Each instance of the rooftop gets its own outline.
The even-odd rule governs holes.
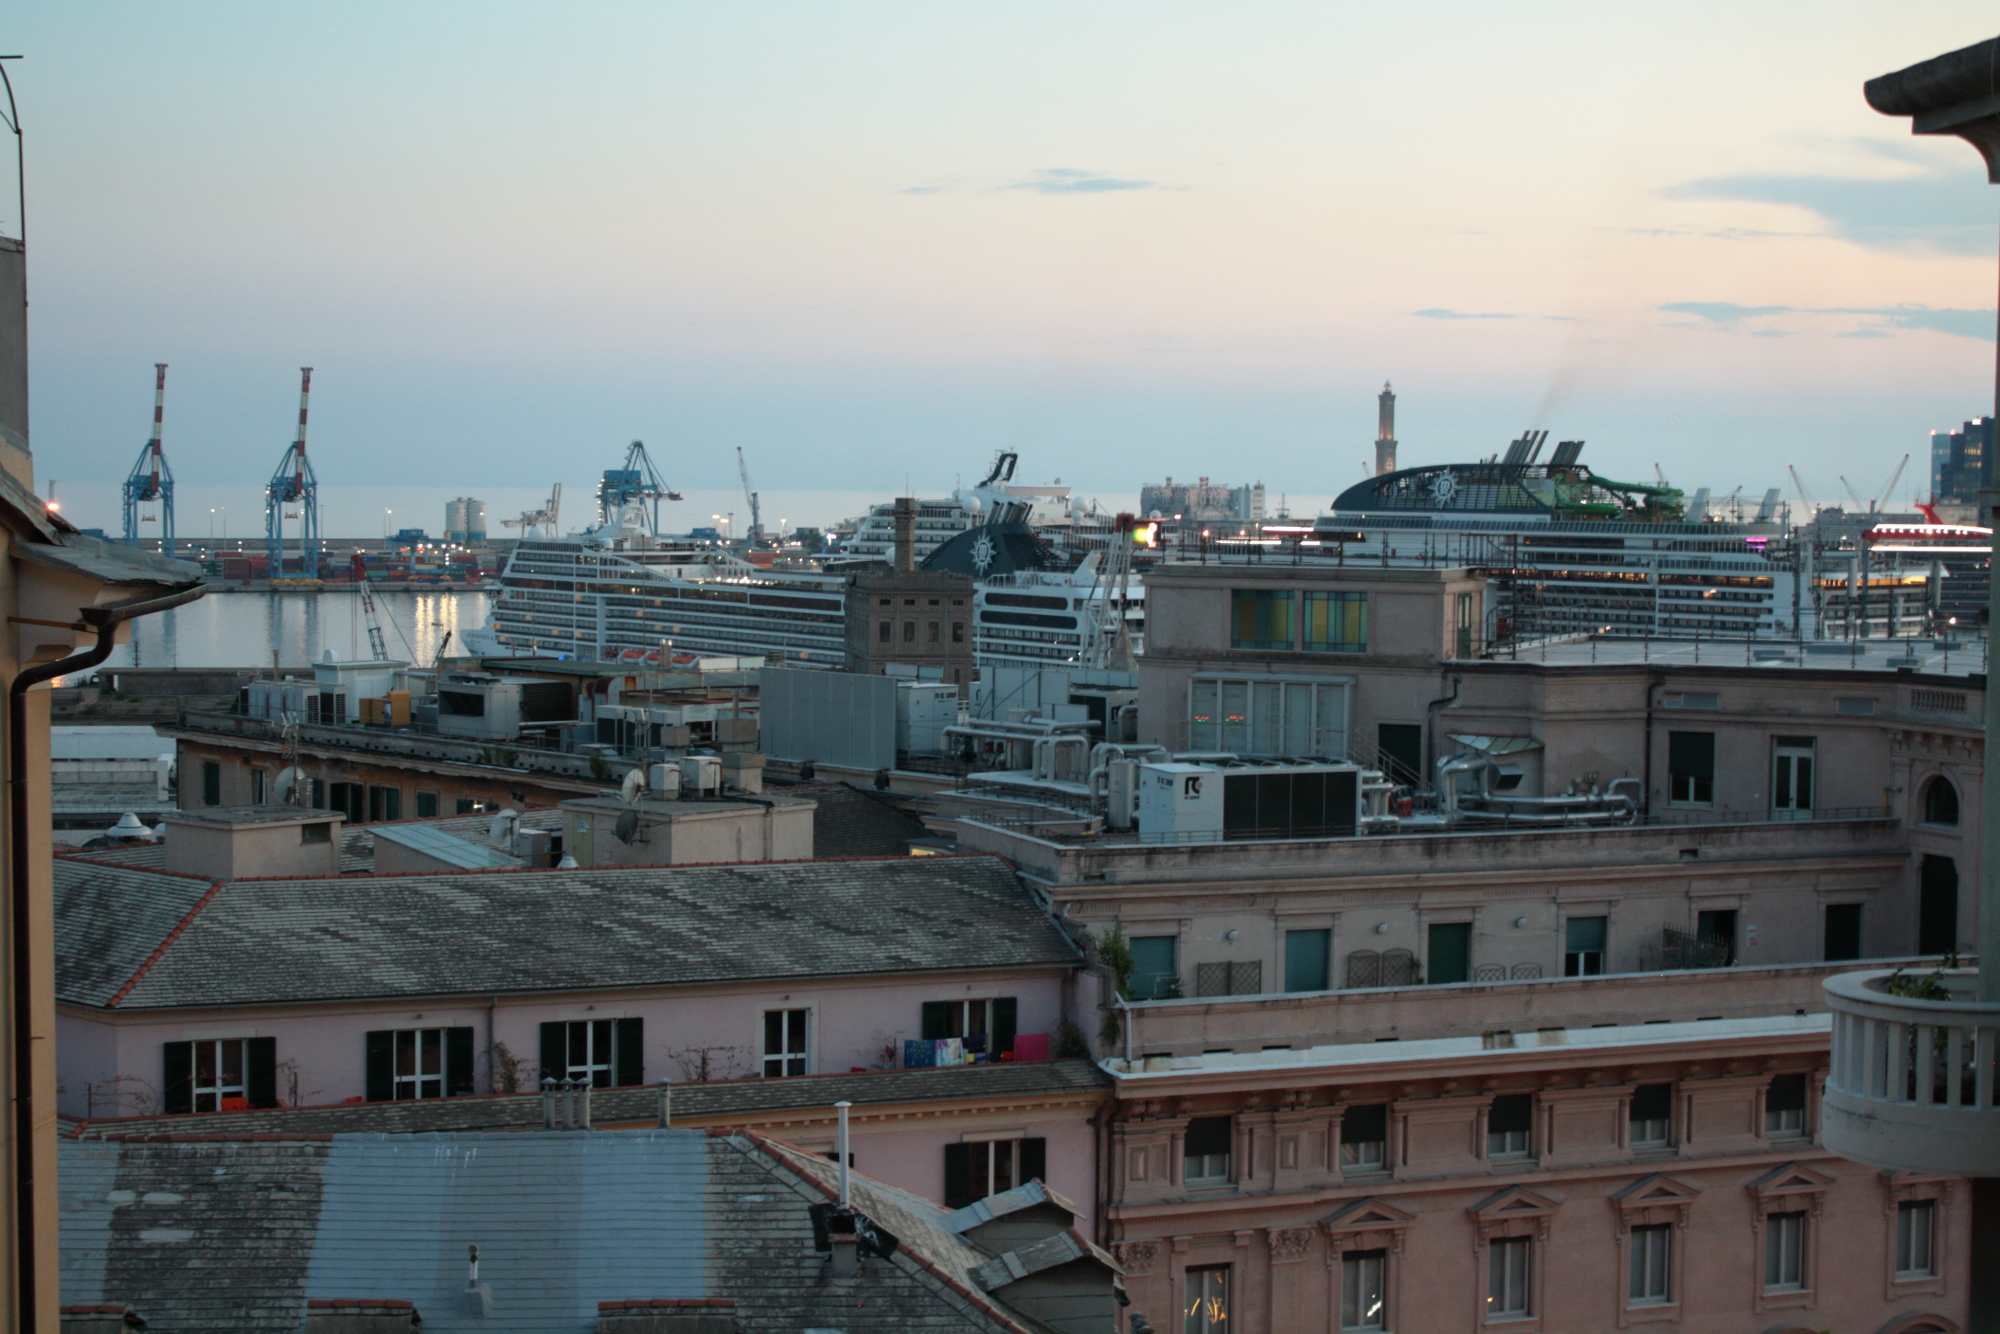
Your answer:
[[[75,856],[56,860],[57,996],[67,1004],[124,1009],[213,1007],[395,997],[543,993],[771,979],[1078,966],[1081,955],[1003,860],[993,855],[782,863],[242,880],[224,883]]]
[[[1949,640],[1881,639],[1834,641],[1729,638],[1725,639],[1633,638],[1584,635],[1495,651],[1493,660],[1567,667],[1646,666],[1654,668],[1689,668],[1872,674],[1898,680],[1913,676],[1941,678],[1958,687],[1969,685],[1983,688],[1988,644],[1982,635]]]
[[[251,805],[231,807],[210,807],[171,810],[162,816],[163,821],[169,824],[187,824],[235,827],[300,823],[313,823],[344,820],[344,816],[337,812],[284,805]]]

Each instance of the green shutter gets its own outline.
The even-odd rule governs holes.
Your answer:
[[[1428,932],[1428,958],[1426,962],[1426,981],[1433,984],[1461,983],[1470,980],[1470,923],[1440,923],[1430,925]]]
[[[1040,1179],[1046,1180],[1046,1140],[1042,1138],[1024,1138],[1018,1142],[1017,1184],[1026,1184],[1029,1180]]]
[[[456,1026],[447,1030],[445,1036],[445,1093],[446,1097],[472,1095],[475,1091],[474,1029],[469,1026]]]
[[[644,1083],[643,1046],[643,1020],[638,1018],[626,1018],[615,1021],[614,1034],[615,1056],[614,1083],[619,1086],[635,1086]]]
[[[164,1043],[163,1110],[168,1114],[186,1114],[193,1112],[193,1044],[189,1041]]]
[[[392,1100],[394,1095],[393,1066],[394,1030],[371,1030],[365,1034],[365,1097],[370,1102]]]
[[[946,1037],[949,1024],[949,1002],[935,1001],[922,1003],[922,1040],[929,1041],[941,1040]]]
[[[545,1022],[540,1025],[540,1079],[554,1079],[559,1081],[566,1078],[568,1073],[566,1044],[567,1036],[567,1024],[562,1022]]]
[[[1326,990],[1328,986],[1329,931],[1324,930],[1298,930],[1285,933],[1285,992],[1306,992]]]
[[[974,1202],[971,1187],[970,1145],[962,1143],[944,1145],[944,1206],[948,1209],[962,1208]]]
[[[1014,1049],[1017,1030],[1017,1017],[1018,1003],[1016,997],[999,997],[992,1002],[992,1033],[991,1052],[995,1056],[1002,1052],[1010,1052]]]
[[[251,1037],[245,1040],[245,1079],[248,1101],[253,1108],[273,1108],[278,1106],[275,1046],[275,1037]]]

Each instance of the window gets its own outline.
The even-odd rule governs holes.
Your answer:
[[[1188,1124],[1184,1138],[1184,1178],[1188,1184],[1223,1182],[1229,1180],[1231,1172],[1231,1144],[1233,1132],[1233,1119],[1227,1116],[1193,1118]]]
[[[1386,1329],[1386,1250],[1350,1251],[1342,1255],[1341,1330],[1378,1331]]]
[[[884,620],[879,623],[878,634],[878,642],[885,644],[891,643],[893,631],[891,621]]]
[[[1639,1085],[1632,1093],[1628,1115],[1629,1142],[1634,1149],[1660,1148],[1669,1145],[1671,1123],[1672,1085],[1665,1083]]]
[[[1768,1214],[1765,1220],[1765,1292],[1802,1291],[1806,1285],[1804,1268],[1806,1212],[1799,1211]]]
[[[1442,984],[1464,982],[1470,979],[1470,923],[1434,923],[1428,927],[1428,957],[1426,963],[1426,981],[1432,984]]]
[[[326,844],[331,842],[332,825],[328,823],[311,823],[300,826],[300,844]]]
[[[1418,723],[1378,723],[1378,746],[1379,758],[1391,781],[1405,785],[1419,783],[1423,770],[1423,728]]]
[[[1285,991],[1290,992],[1322,991],[1328,988],[1328,961],[1330,945],[1330,930],[1296,930],[1285,932]]]
[[[932,621],[928,623],[928,643],[937,644],[941,642],[941,626],[939,622]]]
[[[372,786],[367,787],[368,822],[393,821],[400,820],[400,787]]]
[[[1527,1237],[1494,1238],[1489,1245],[1489,1285],[1485,1316],[1489,1321],[1527,1317],[1531,1312],[1529,1287],[1532,1261],[1532,1239]]]
[[[344,814],[349,824],[363,823],[366,806],[366,787],[360,783],[336,782],[331,785],[331,808]]]
[[[1773,739],[1772,809],[1774,814],[1793,813],[1809,813],[1813,807],[1815,739],[1811,737],[1779,736]]]
[[[456,798],[455,803],[455,814],[462,815],[473,813],[474,809],[474,801],[469,798]]]
[[[643,1084],[643,1020],[636,1018],[609,1019],[549,1022],[541,1024],[541,1076],[558,1080],[586,1079],[597,1088]]]
[[[201,767],[202,794],[201,799],[203,806],[219,806],[221,802],[221,767],[218,761],[203,761]]]
[[[1630,1241],[1630,1277],[1628,1304],[1632,1306],[1661,1305],[1671,1303],[1669,1272],[1673,1224],[1661,1223],[1632,1227]]]
[[[912,643],[916,642],[916,621],[904,621],[903,626],[903,643]]]
[[[1198,963],[1195,967],[1195,994],[1200,997],[1214,996],[1262,994],[1262,960],[1247,961]]]
[[[1288,591],[1256,590],[1235,590],[1232,595],[1232,647],[1243,649],[1288,650],[1294,648],[1293,595]]]
[[[1303,607],[1303,647],[1310,651],[1349,653],[1366,653],[1368,630],[1368,605],[1366,592],[1307,592]]]
[[[1669,733],[1668,761],[1669,765],[1669,801],[1677,805],[1713,805],[1713,793],[1715,738],[1712,732],[1686,732],[1674,731]]]
[[[1492,1159],[1525,1158],[1530,1154],[1533,1123],[1533,1094],[1504,1094],[1494,1098],[1488,1113],[1488,1157]]]
[[[1314,680],[1272,678],[1240,679],[1197,677],[1190,681],[1188,743],[1192,749],[1225,751],[1240,754],[1341,757],[1346,756],[1346,686]]]
[[[1871,698],[1860,698],[1844,697],[1837,699],[1837,712],[1844,715],[1863,716],[1873,716],[1876,711],[1876,701]]]
[[[964,643],[965,624],[955,620],[952,624],[952,644]]]
[[[415,1100],[469,1095],[474,1092],[474,1061],[473,1028],[466,1026],[372,1031],[365,1036],[366,1071],[365,1090],[367,1101]]]
[[[326,809],[326,785],[323,779],[314,778],[310,780],[309,791],[309,800],[311,808],[322,810]]]
[[[1131,937],[1127,941],[1134,963],[1131,985],[1131,999],[1143,1000],[1161,998],[1179,994],[1179,981],[1177,967],[1177,937],[1169,935]]]
[[[762,1072],[765,1078],[803,1075],[809,1073],[810,1058],[808,1044],[808,1034],[810,1010],[806,1009],[767,1010],[763,1016],[763,1049]]]
[[[1896,1278],[1901,1281],[1930,1277],[1936,1275],[1935,1230],[1936,1207],[1934,1200],[1902,1201],[1898,1206],[1896,1224]]]
[[[1602,974],[1607,933],[1607,918],[1602,916],[1569,918],[1565,925],[1565,953],[1564,976],[1594,976]]]
[[[1046,1176],[1046,1139],[1004,1137],[945,1146],[945,1207],[955,1209]]]
[[[432,818],[439,814],[440,803],[439,794],[433,791],[419,791],[415,795],[415,811],[417,818]]]
[[[277,1106],[275,1040],[272,1036],[169,1042],[163,1045],[164,1081],[163,1110],[169,1114],[227,1111]]]
[[[1766,1090],[1765,1103],[1765,1135],[1770,1136],[1793,1137],[1803,1135],[1807,1090],[1807,1076],[1801,1073],[1775,1075]]]
[[[1698,943],[1707,947],[1703,952],[1703,957],[1721,961],[1716,966],[1733,966],[1736,962],[1736,941],[1737,911],[1730,909],[1697,912],[1696,933]]]
[[[1861,929],[1862,904],[1857,903],[1847,904],[1828,904],[1824,910],[1824,958],[1829,961],[1851,960],[1862,958]]]
[[[1344,1171],[1364,1172],[1386,1170],[1387,1104],[1371,1104],[1347,1107],[1342,1113],[1341,1130],[1340,1165]]]
[[[1942,777],[1932,778],[1923,790],[1923,823],[1956,827],[1960,821],[1959,798],[1955,786],[1948,780]]]
[[[1230,1266],[1191,1267],[1185,1271],[1186,1299],[1183,1334],[1228,1334]]]
[[[922,1037],[926,1042],[960,1037],[965,1049],[972,1052],[989,1052],[994,1056],[1014,1050],[1017,1025],[1018,1000],[1014,996],[963,1000],[924,1002],[922,1010]]]
[[[1918,939],[1917,953],[1928,955],[1956,952],[1958,935],[1958,893],[1959,879],[1954,859],[1927,853],[1920,864]]]
[[[265,804],[269,799],[269,773],[262,769],[252,768],[250,772],[251,782],[251,796],[252,804]]]

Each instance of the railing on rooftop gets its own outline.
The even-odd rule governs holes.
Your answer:
[[[1822,1141],[1828,1149],[1848,1159],[1885,1168],[1973,1177],[2000,1176],[2000,1004],[1975,1001],[1977,969],[1960,967],[1913,975],[1898,969],[1846,973],[1825,979],[1822,985],[1833,1012],[1831,1063],[1823,1100]]]

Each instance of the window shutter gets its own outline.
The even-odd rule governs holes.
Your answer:
[[[475,1091],[474,1029],[469,1026],[456,1026],[447,1030],[445,1036],[445,1093],[446,1097],[472,1095]]]
[[[247,1098],[253,1108],[273,1108],[278,1106],[275,1036],[245,1038],[245,1081]]]
[[[394,1095],[393,1072],[393,1054],[394,1034],[392,1030],[371,1030],[365,1034],[365,1096],[368,1101],[390,1101]]]
[[[163,1107],[166,1114],[186,1114],[193,1112],[193,1044],[189,1040],[164,1043]]]
[[[615,1021],[614,1039],[615,1047],[614,1083],[619,1086],[634,1086],[644,1083],[643,1048],[643,1020],[638,1018],[626,1018]]]
[[[963,1208],[973,1202],[971,1183],[971,1145],[962,1143],[944,1145],[944,1204],[947,1209]]]
[[[1014,1049],[1017,1029],[1017,997],[998,997],[992,1003],[992,1051],[995,1056],[1002,1052],[1009,1052]]]
[[[1022,1184],[1034,1179],[1046,1179],[1046,1140],[1042,1138],[1024,1138],[1018,1142],[1017,1183]]]
[[[934,1001],[922,1003],[922,1039],[926,1041],[942,1040],[946,1037],[949,1024],[949,1002]]]
[[[552,1079],[561,1080],[567,1077],[568,1071],[566,1046],[567,1034],[567,1023],[559,1022],[545,1022],[540,1025],[540,1079]]]

